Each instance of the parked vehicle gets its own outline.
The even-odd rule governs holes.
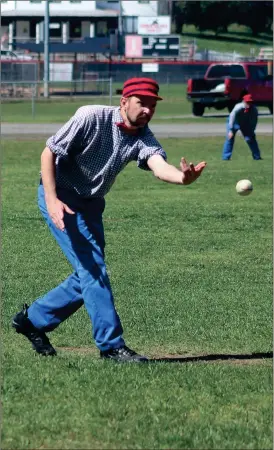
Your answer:
[[[258,106],[267,106],[272,114],[273,112],[273,79],[272,75],[268,74],[268,66],[267,62],[245,62],[243,63],[216,63],[209,66],[204,77],[200,79],[189,79],[187,85],[187,98],[192,104],[192,113],[196,116],[203,116],[206,107],[221,110],[227,107],[230,113],[237,102],[240,102],[246,93],[250,93],[254,99],[254,103]]]
[[[21,53],[15,52],[8,50],[1,50],[1,60],[27,60],[29,61],[33,59],[33,57],[32,56]]]

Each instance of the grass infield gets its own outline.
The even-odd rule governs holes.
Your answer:
[[[25,301],[29,303],[63,280],[72,270],[52,238],[40,215],[36,202],[40,157],[45,141],[3,141],[2,224],[2,336],[4,344],[2,352],[2,449],[9,449],[172,449],[272,449],[272,141],[270,137],[258,137],[264,160],[254,162],[246,145],[240,137],[236,142],[233,158],[229,163],[220,161],[223,138],[199,139],[160,139],[171,162],[178,166],[181,155],[194,162],[206,159],[208,165],[200,179],[193,185],[185,187],[162,183],[132,163],[121,173],[106,200],[105,223],[107,263],[119,313],[124,327],[126,344],[156,360],[148,365],[120,365],[100,360],[91,336],[91,326],[84,307],[49,336],[60,356],[52,359],[40,357],[33,352],[28,341],[11,330],[11,319]],[[254,191],[248,198],[237,195],[235,189],[236,181],[247,177],[253,182]]]

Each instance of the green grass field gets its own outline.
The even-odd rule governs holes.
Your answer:
[[[36,122],[40,123],[49,122],[63,122],[69,119],[79,107],[88,104],[110,104],[110,97],[104,96],[99,97],[75,98],[61,99],[52,98],[47,101],[42,100],[35,102],[34,111],[34,116],[33,112],[31,100],[27,101],[7,102],[2,102],[1,109],[2,122],[19,122],[23,123]],[[166,116],[176,117],[191,113],[191,105],[186,98],[186,85],[179,85],[171,84],[161,86],[161,94],[164,98],[164,102],[159,102],[155,116],[154,121],[163,119],[167,120]],[[120,96],[113,96],[111,104],[119,106]],[[117,85],[113,87],[113,93],[117,87],[122,87]],[[223,113],[228,113],[225,109]]]
[[[257,162],[253,161],[245,144],[240,138],[236,141],[233,159],[229,162],[220,161],[223,138],[206,139],[160,139],[171,162],[178,166],[181,155],[194,162],[206,159],[208,165],[201,178],[193,185],[186,187],[165,184],[131,164],[121,173],[107,199],[105,222],[107,262],[119,313],[124,327],[126,344],[156,360],[146,365],[122,365],[100,360],[91,336],[91,326],[84,307],[49,336],[60,356],[52,359],[40,357],[34,353],[26,339],[14,333],[11,327],[11,318],[26,302],[30,303],[63,280],[72,271],[52,238],[40,215],[36,202],[40,157],[45,141],[3,141],[2,224],[2,381],[2,449],[272,449],[272,337],[272,138],[258,137],[264,160]],[[236,195],[235,184],[241,178],[251,179],[255,190],[248,198]]]
[[[256,57],[262,47],[273,47],[273,37],[271,33],[261,33],[257,36],[253,36],[252,31],[247,27],[233,24],[228,27],[228,33],[221,33],[217,35],[212,31],[208,30],[209,31],[200,32],[192,25],[184,25],[181,39],[182,43],[191,40],[195,40],[197,46],[197,50],[200,51],[206,49],[221,52],[236,52],[247,57],[252,55],[252,48]]]
[[[102,96],[100,97],[77,98],[67,99],[62,98],[58,99],[54,98],[45,101],[43,100],[36,101],[33,109],[31,101],[24,101],[2,102],[1,107],[1,118],[2,122],[13,123],[61,123],[67,121],[75,112],[80,107],[87,104],[103,104],[110,105],[109,97]],[[187,123],[199,122],[203,123],[207,119],[204,117],[196,117],[192,116],[192,108],[191,103],[186,100],[186,85],[162,85],[161,91],[164,101],[159,102],[153,119],[153,123],[172,122],[170,123],[178,122]],[[227,109],[219,110],[206,108],[205,112],[213,116],[209,119],[215,123],[224,122],[224,117],[229,114]],[[264,122],[272,120],[273,116],[271,115],[266,107],[258,107],[259,113],[263,113],[259,120]],[[113,96],[111,104],[118,107],[120,98],[119,96]],[[220,113],[223,117],[217,117]]]

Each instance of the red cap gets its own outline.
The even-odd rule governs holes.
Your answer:
[[[251,94],[247,94],[243,96],[243,101],[248,102],[246,103],[253,102],[253,98],[252,98]]]
[[[150,78],[131,78],[124,83],[123,87],[122,96],[127,98],[128,97],[135,95],[140,95],[153,97],[157,99],[158,100],[162,100],[162,97],[158,96],[159,88],[159,87],[158,83],[154,80]]]

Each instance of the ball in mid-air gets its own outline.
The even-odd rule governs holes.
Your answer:
[[[253,186],[250,180],[244,179],[239,181],[238,181],[236,185],[236,190],[238,194],[244,196],[248,195],[252,192],[253,188]]]

